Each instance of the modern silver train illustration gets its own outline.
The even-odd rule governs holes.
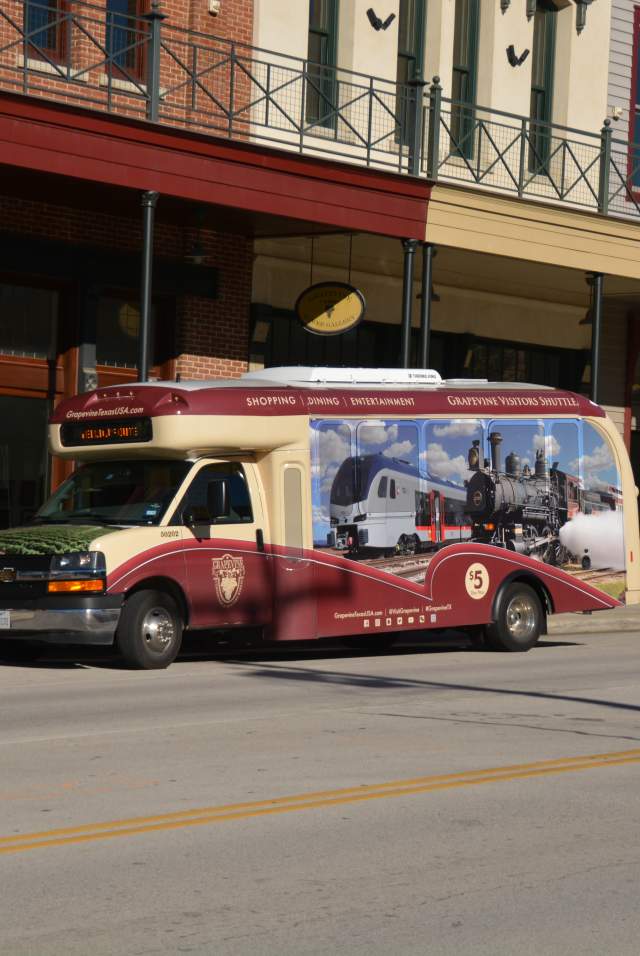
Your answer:
[[[466,488],[450,482],[426,477],[415,467],[402,459],[387,457],[381,453],[348,457],[342,462],[334,478],[330,494],[330,529],[327,544],[353,555],[375,551],[386,554],[414,554],[420,551],[437,548],[441,544],[468,539],[471,535],[471,522],[465,512],[467,497]]]

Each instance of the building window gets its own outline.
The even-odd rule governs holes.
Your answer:
[[[31,287],[4,283],[0,283],[0,354],[14,356],[46,360],[55,358],[59,295],[57,291],[44,288]]]
[[[410,133],[408,107],[410,100],[410,88],[406,85],[417,76],[421,76],[423,71],[425,15],[425,0],[400,0],[398,34],[397,75],[398,92],[396,107],[399,129],[399,141],[404,144],[408,143]]]
[[[24,7],[24,28],[28,44],[28,54],[30,58],[58,61],[64,60],[68,25],[64,18],[66,11],[67,3],[63,0],[25,0]]]
[[[629,124],[629,142],[635,145],[630,149],[628,174],[629,178],[629,186],[636,190],[640,189],[640,5],[634,8],[632,70]]]
[[[475,118],[472,106],[475,102],[476,92],[479,24],[480,20],[479,0],[456,0],[455,11],[452,86],[451,128],[452,152],[468,159],[473,156],[475,135],[474,130]]]
[[[462,375],[471,378],[483,378],[496,382],[524,382],[579,391],[585,357],[583,352],[569,349],[559,349],[514,342],[507,342],[485,339],[468,340],[464,356]]]
[[[44,498],[49,484],[49,458],[46,445],[47,423],[51,408],[50,402],[44,398],[22,397],[6,395],[0,395],[0,418],[2,425],[0,436],[0,529],[22,525],[31,519]]]
[[[137,365],[137,358],[140,311],[138,303],[115,297],[103,296],[98,301],[96,319],[96,363],[100,366],[135,369]],[[152,307],[151,333],[155,326],[155,311]],[[153,340],[150,347],[153,355]]]
[[[147,0],[107,0],[106,15],[106,49],[109,60],[109,69],[111,73],[124,79],[128,78],[135,81],[142,79],[144,75],[145,51],[147,33],[144,22],[138,18],[147,11]]]
[[[553,83],[555,52],[556,20],[556,9],[549,0],[538,0],[537,7],[534,19],[530,111],[529,155],[529,172],[547,174],[552,140],[551,130],[548,125],[552,118]]]
[[[306,119],[308,123],[329,127],[335,126],[335,111],[337,103],[336,60],[337,42],[338,0],[310,0],[309,16],[308,55],[306,102]]]

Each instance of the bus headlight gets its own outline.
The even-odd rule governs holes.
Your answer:
[[[96,551],[84,551],[55,555],[51,557],[50,570],[55,573],[64,572],[65,574],[70,573],[77,573],[90,574],[103,573],[105,569],[104,553]]]
[[[48,577],[47,588],[48,593],[56,593],[103,592],[105,587],[106,569],[104,553],[96,551],[82,551],[52,556]]]

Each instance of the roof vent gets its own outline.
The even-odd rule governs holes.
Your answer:
[[[440,374],[436,370],[424,369],[373,368],[346,368],[292,366],[270,368],[243,374],[242,379],[258,380],[286,385],[336,384],[369,385],[377,384],[410,386],[415,385],[439,385],[442,381]]]

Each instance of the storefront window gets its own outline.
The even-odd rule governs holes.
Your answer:
[[[57,292],[52,290],[0,283],[0,354],[45,359],[53,358],[55,353],[54,346],[55,340],[59,297]]]
[[[23,524],[32,517],[44,498],[48,487],[48,458],[45,439],[50,403],[44,399],[0,395],[0,421],[2,425],[0,432],[0,528],[13,527]]]
[[[138,336],[140,320],[140,310],[138,304],[118,298],[102,297],[98,303],[96,327],[96,360],[98,365],[122,368],[137,368],[137,361]],[[152,308],[152,330],[151,353],[153,355],[153,338],[154,312]]]

